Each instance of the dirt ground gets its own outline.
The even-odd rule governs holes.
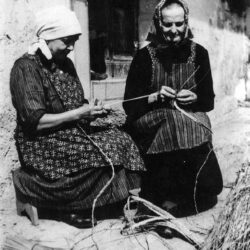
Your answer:
[[[16,214],[14,189],[12,184],[11,171],[19,166],[13,138],[8,138],[8,132],[14,129],[14,116],[9,125],[3,124],[3,129],[1,129],[0,146],[3,152],[1,156],[0,194],[0,248],[4,249],[6,237],[13,237],[18,241],[19,237],[26,240],[24,246],[20,246],[16,249],[41,249],[37,247],[32,248],[33,245],[40,242],[51,249],[59,248],[76,250],[81,249],[98,249],[102,250],[123,249],[176,249],[190,250],[195,248],[183,240],[176,238],[168,239],[168,240],[160,238],[156,233],[152,232],[145,234],[130,236],[124,236],[119,233],[124,225],[122,220],[110,220],[99,222],[95,228],[93,237],[91,229],[78,229],[61,222],[41,220],[39,226],[32,226],[29,220],[25,217],[21,217]],[[194,216],[181,219],[189,228],[202,242],[214,224],[219,213],[223,207],[223,203],[236,177],[236,173],[244,162],[248,161],[250,141],[250,107],[242,106],[224,115],[213,124],[213,129],[214,133],[213,138],[214,147],[223,173],[224,183],[224,191],[220,194],[218,203],[212,210]]]

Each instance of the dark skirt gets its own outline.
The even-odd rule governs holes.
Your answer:
[[[174,201],[184,197],[187,200],[193,200],[195,188],[196,186],[196,197],[203,196],[216,196],[222,191],[223,185],[222,175],[220,169],[216,156],[209,143],[208,143],[201,146],[187,150],[182,150],[159,154],[153,155],[147,155],[145,161],[148,170],[145,174],[142,185],[142,196],[147,199],[148,199],[157,204],[161,204],[165,200],[172,200]]]
[[[112,175],[112,171],[110,163],[104,154],[109,158],[113,165],[115,170],[115,176],[111,184],[97,201],[96,206],[101,207],[109,204],[113,204],[126,199],[129,195],[129,190],[140,187],[140,179],[139,172],[145,171],[144,163],[136,146],[129,135],[124,132],[117,129],[108,130],[87,134],[81,129],[74,127],[70,127],[57,131],[31,137],[26,136],[22,133],[17,133],[17,147],[21,164],[21,168],[13,172],[13,177],[17,198],[22,201],[30,203],[38,208],[51,209],[61,211],[71,211],[91,209],[94,200],[102,189],[110,179]]]
[[[60,211],[69,211],[67,212],[91,209],[94,200],[98,194],[111,177],[112,171],[110,167],[105,167],[101,168],[93,168],[85,169],[84,171],[73,176],[67,176],[55,181],[50,181],[42,178],[35,174],[28,173],[22,168],[13,171],[13,180],[16,193],[18,199],[23,202],[28,202],[37,208],[46,209],[50,209]],[[129,190],[135,189],[140,187],[140,177],[138,172],[127,170],[119,166],[115,166],[115,176],[111,184],[101,196],[96,203],[96,207],[99,207],[116,203],[125,199],[129,196]]]

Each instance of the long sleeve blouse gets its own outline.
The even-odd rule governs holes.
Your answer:
[[[206,112],[211,111],[214,107],[214,98],[215,96],[213,88],[213,83],[210,64],[208,52],[205,48],[198,44],[196,44],[195,49],[195,68],[199,67],[199,69],[195,75],[195,79],[197,84],[197,88],[196,92],[197,96],[197,100],[196,103],[192,105],[192,110]],[[151,85],[152,71],[152,61],[147,48],[145,47],[138,51],[133,60],[127,78],[124,98],[125,100],[141,96],[148,95],[152,93]],[[154,109],[154,104],[148,104],[148,99],[146,98],[141,99],[129,102],[125,102],[123,105],[125,111],[128,116],[128,121],[132,122],[153,109]],[[185,46],[183,46],[181,53],[182,57],[174,56],[172,60],[166,54],[166,61],[171,64],[172,63],[181,63],[189,58],[190,52],[190,42]]]
[[[64,81],[70,82],[78,78],[76,71],[72,62],[68,57],[58,69],[52,61],[47,60],[40,54],[33,56],[26,54],[17,60],[12,68],[10,80],[10,90],[11,92],[13,105],[17,111],[17,123],[23,132],[27,132],[29,134],[34,134],[39,121],[42,116],[47,113],[50,114],[55,114],[65,112],[66,109],[59,96],[53,83],[63,80],[60,78],[65,77]],[[80,105],[88,102],[84,98],[83,91],[79,83],[79,91],[73,94],[78,96],[79,104]],[[49,77],[44,74],[48,72]],[[66,73],[61,74],[62,71]]]

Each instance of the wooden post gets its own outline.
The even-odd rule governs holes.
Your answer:
[[[80,39],[76,42],[75,49],[75,63],[76,69],[84,90],[85,96],[85,98],[89,99],[91,95],[90,82],[90,66],[89,45],[89,36],[88,9],[88,4],[87,0],[71,0],[71,6],[72,10],[74,10],[81,25],[82,31],[82,35],[78,38]]]

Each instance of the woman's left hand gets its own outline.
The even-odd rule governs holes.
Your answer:
[[[188,105],[193,103],[197,101],[197,95],[193,92],[189,90],[185,89],[181,90],[177,95],[177,98],[176,98],[179,104],[180,103],[182,105]]]

